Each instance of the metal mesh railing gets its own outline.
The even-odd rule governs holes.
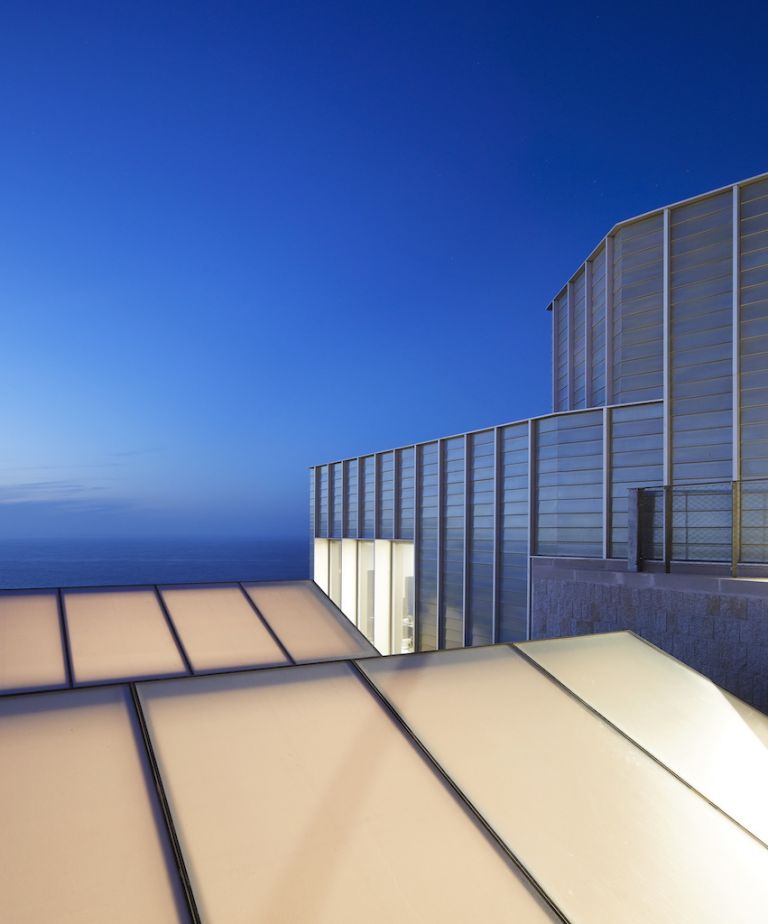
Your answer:
[[[631,491],[630,504],[636,505],[636,538],[629,536],[630,558],[639,566],[642,561],[663,561],[667,567],[670,562],[731,562],[733,569],[740,560],[768,560],[768,485],[745,489],[744,511],[752,525],[745,531],[741,522],[741,487],[739,483],[716,483],[635,489]],[[749,549],[752,559],[743,558],[741,550],[742,536],[750,539]],[[757,554],[763,554],[767,558],[757,559]]]
[[[672,488],[672,541],[671,558],[678,561],[727,562],[732,559],[733,533],[733,493],[730,485],[699,488]]]
[[[768,482],[763,481],[741,482],[740,561],[747,563],[768,563]]]

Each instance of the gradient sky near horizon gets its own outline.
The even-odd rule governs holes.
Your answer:
[[[550,408],[550,321],[544,305],[617,220],[768,170],[766,6],[737,3],[709,12],[699,4],[389,3],[4,3],[0,44],[0,305],[0,538],[144,535],[306,535],[308,465],[548,412]]]

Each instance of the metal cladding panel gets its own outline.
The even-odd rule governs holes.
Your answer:
[[[47,592],[29,593],[8,592],[0,594],[0,691],[53,687],[66,685],[67,681],[56,593]]]
[[[437,649],[438,645],[438,611],[437,607],[438,593],[438,557],[439,479],[438,470],[439,452],[437,443],[418,446],[417,520],[418,524],[416,548],[417,626],[417,646],[419,650]]]
[[[140,696],[202,919],[237,924],[257,922],[331,924],[418,924],[425,921],[554,924],[555,916],[427,762],[348,664],[326,665],[195,678],[188,684],[142,684]]]
[[[500,641],[511,641],[527,638],[529,521],[529,430],[527,422],[504,427],[500,432],[499,500],[498,557],[498,590],[499,596],[498,619],[498,636]]]
[[[83,690],[73,690],[0,698],[0,820],[0,919],[9,924],[108,922],[112,924],[170,924],[188,920],[180,885],[155,795],[128,687],[114,686]]]
[[[626,403],[663,398],[663,215],[655,215],[619,229],[614,236],[613,273],[613,403]]]
[[[510,647],[498,646],[367,660],[360,665],[441,766],[550,897],[567,921],[633,924],[750,924],[764,920],[768,899],[768,849]],[[653,697],[653,686],[642,693]]]
[[[733,380],[732,356],[733,300],[732,262],[733,231],[732,224],[732,196],[731,191],[673,209],[670,215],[670,333],[672,482],[732,480],[732,434],[731,415]],[[678,405],[678,398],[686,399]]]
[[[603,406],[606,402],[606,252],[604,246],[592,261],[591,270],[590,318],[591,330],[591,368],[587,370],[587,375],[591,377],[591,406]]]
[[[603,635],[530,642],[519,647],[552,675],[662,763],[759,838],[768,844],[768,749],[764,740],[768,732],[768,717],[734,698],[704,677],[628,632]],[[762,728],[763,739],[754,731],[755,723]]]
[[[458,437],[445,440],[442,478],[441,483],[441,521],[442,531],[440,572],[441,589],[439,623],[439,647],[453,648],[464,645],[463,613],[464,609],[464,556],[465,520],[465,437]]]
[[[473,645],[493,643],[494,573],[494,534],[495,482],[494,474],[495,458],[494,450],[495,434],[493,430],[469,435],[468,509],[467,538],[467,623],[468,643]]]
[[[375,460],[373,456],[359,458],[361,485],[360,501],[361,505],[361,525],[362,529],[361,538],[371,539],[375,537]]]
[[[739,233],[740,263],[739,293],[740,297],[741,435],[741,476],[742,480],[768,478],[768,179],[741,187]],[[766,547],[764,543],[754,543],[754,534],[746,534],[742,539],[742,548],[747,561],[766,561]],[[744,511],[743,525],[748,528],[747,522],[755,519],[753,514]]]
[[[329,531],[331,536],[339,539],[342,535],[342,490],[343,486],[342,477],[342,463],[338,462],[330,466],[329,476],[330,480],[329,493],[330,502]]]
[[[603,478],[602,411],[587,412],[537,420],[536,455],[536,555],[582,557],[602,557],[603,543]]]
[[[572,285],[573,305],[573,349],[572,353],[574,390],[572,408],[579,409],[586,407],[586,313],[585,273],[583,269],[575,278]]]
[[[663,479],[663,405],[660,403],[611,409],[610,448],[610,496],[611,510],[610,514],[611,532],[610,556],[624,558],[627,554],[628,493],[631,488],[662,485]],[[659,525],[657,539],[661,542],[661,529]]]
[[[315,509],[316,505],[315,493],[316,471],[314,466],[310,470],[309,497],[309,518],[310,540],[310,548],[316,536],[316,513]],[[313,560],[311,548],[310,549],[310,564]],[[310,574],[312,571],[312,564],[310,567]]]
[[[556,365],[554,411],[568,410],[569,405],[569,350],[568,305],[567,288],[554,300],[553,305],[555,332],[555,352],[554,361]]]
[[[344,485],[345,499],[343,536],[349,538],[358,538],[358,506],[359,484],[358,478],[359,464],[358,459],[352,459],[345,462],[345,480]]]
[[[394,451],[389,451],[378,454],[378,480],[377,501],[378,505],[377,526],[377,538],[394,539]]]
[[[396,499],[397,509],[396,539],[410,540],[414,539],[415,493],[415,448],[410,447],[396,450],[397,489],[397,495]]]
[[[319,521],[317,535],[319,537],[327,538],[329,534],[330,521],[329,520],[329,465],[321,465],[319,468],[319,496],[318,511]]]

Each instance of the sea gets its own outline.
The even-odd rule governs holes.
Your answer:
[[[83,586],[304,579],[309,576],[309,542],[302,539],[223,539],[157,538],[143,539],[50,539],[0,540],[0,589]]]

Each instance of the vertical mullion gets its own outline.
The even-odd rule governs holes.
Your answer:
[[[609,235],[605,240],[605,373],[605,405],[614,404],[613,365],[613,352],[614,348],[613,327],[614,305],[613,280],[614,237]]]
[[[740,292],[740,186],[734,186],[732,192],[732,345],[732,379],[733,383],[732,404],[732,481],[740,481],[741,477],[741,379]]]
[[[347,508],[347,486],[348,466],[346,461],[341,461],[341,508],[340,531],[339,538],[345,538],[345,531],[348,513]]]
[[[738,564],[741,558],[741,508],[742,504],[741,485],[741,340],[740,303],[740,186],[734,185],[732,193],[732,365],[732,494],[732,553],[731,572],[734,577],[738,575]]]
[[[444,481],[444,442],[441,438],[437,443],[437,554],[436,585],[436,648],[441,649],[443,638],[442,626],[443,620],[442,608],[443,588],[443,552],[444,532],[443,517],[444,505],[443,501]]]
[[[559,340],[558,336],[559,310],[557,304],[557,298],[551,303],[552,323],[552,334],[551,338],[552,350],[552,411],[556,412],[561,409],[558,406],[558,388],[559,376],[558,372]]]
[[[587,260],[584,265],[585,309],[584,373],[585,387],[585,407],[592,407],[594,403],[592,375],[593,357],[592,328],[592,262]]]
[[[414,528],[413,532],[414,540],[414,651],[418,651],[420,646],[421,630],[420,570],[421,558],[420,542],[421,540],[420,519],[422,503],[421,478],[421,456],[420,447],[414,445]]]
[[[665,486],[671,484],[672,476],[671,402],[671,353],[672,349],[671,338],[670,283],[670,208],[665,208],[663,212],[663,367],[663,482]]]
[[[400,539],[401,483],[401,477],[400,468],[402,461],[402,454],[403,450],[393,450],[393,516],[392,539]]]
[[[311,522],[310,524],[311,540],[309,552],[309,570],[310,578],[314,580],[314,550],[317,531],[317,468],[314,466],[310,468],[310,514]]]
[[[380,456],[378,453],[373,455],[373,481],[374,485],[373,506],[373,535],[374,539],[380,538],[380,519],[379,512],[381,501],[380,478]]]
[[[470,501],[470,467],[472,455],[470,434],[464,434],[464,495],[463,514],[464,524],[463,547],[463,583],[462,606],[462,627],[463,643],[465,647],[471,644],[470,635],[471,630],[470,621],[471,616],[470,611],[469,583],[470,573],[470,549],[469,528],[471,520]]]
[[[605,406],[603,412],[603,508],[602,512],[603,532],[603,543],[602,556],[605,560],[610,557],[611,547],[610,537],[611,531],[611,505],[610,501],[612,493],[612,476],[610,452],[612,433],[612,420],[611,411]]]
[[[527,565],[527,614],[526,639],[532,638],[532,604],[533,600],[532,587],[532,559],[536,549],[536,512],[537,506],[535,497],[536,485],[536,475],[535,471],[536,461],[536,424],[535,420],[528,420],[528,532]]]
[[[364,477],[365,467],[363,459],[359,456],[357,460],[358,470],[357,490],[358,492],[357,515],[357,536],[358,540],[363,537],[364,527],[364,521],[363,517],[364,509],[364,487],[365,481]]]
[[[567,407],[564,409],[574,409],[575,403],[575,380],[574,357],[574,318],[575,314],[574,297],[574,287],[572,281],[567,284],[566,292],[567,316]]]
[[[499,640],[500,610],[500,579],[501,549],[500,532],[501,520],[500,514],[503,485],[503,478],[500,478],[502,429],[497,426],[494,430],[494,482],[493,537],[493,560],[492,615],[492,641],[495,645]]]

